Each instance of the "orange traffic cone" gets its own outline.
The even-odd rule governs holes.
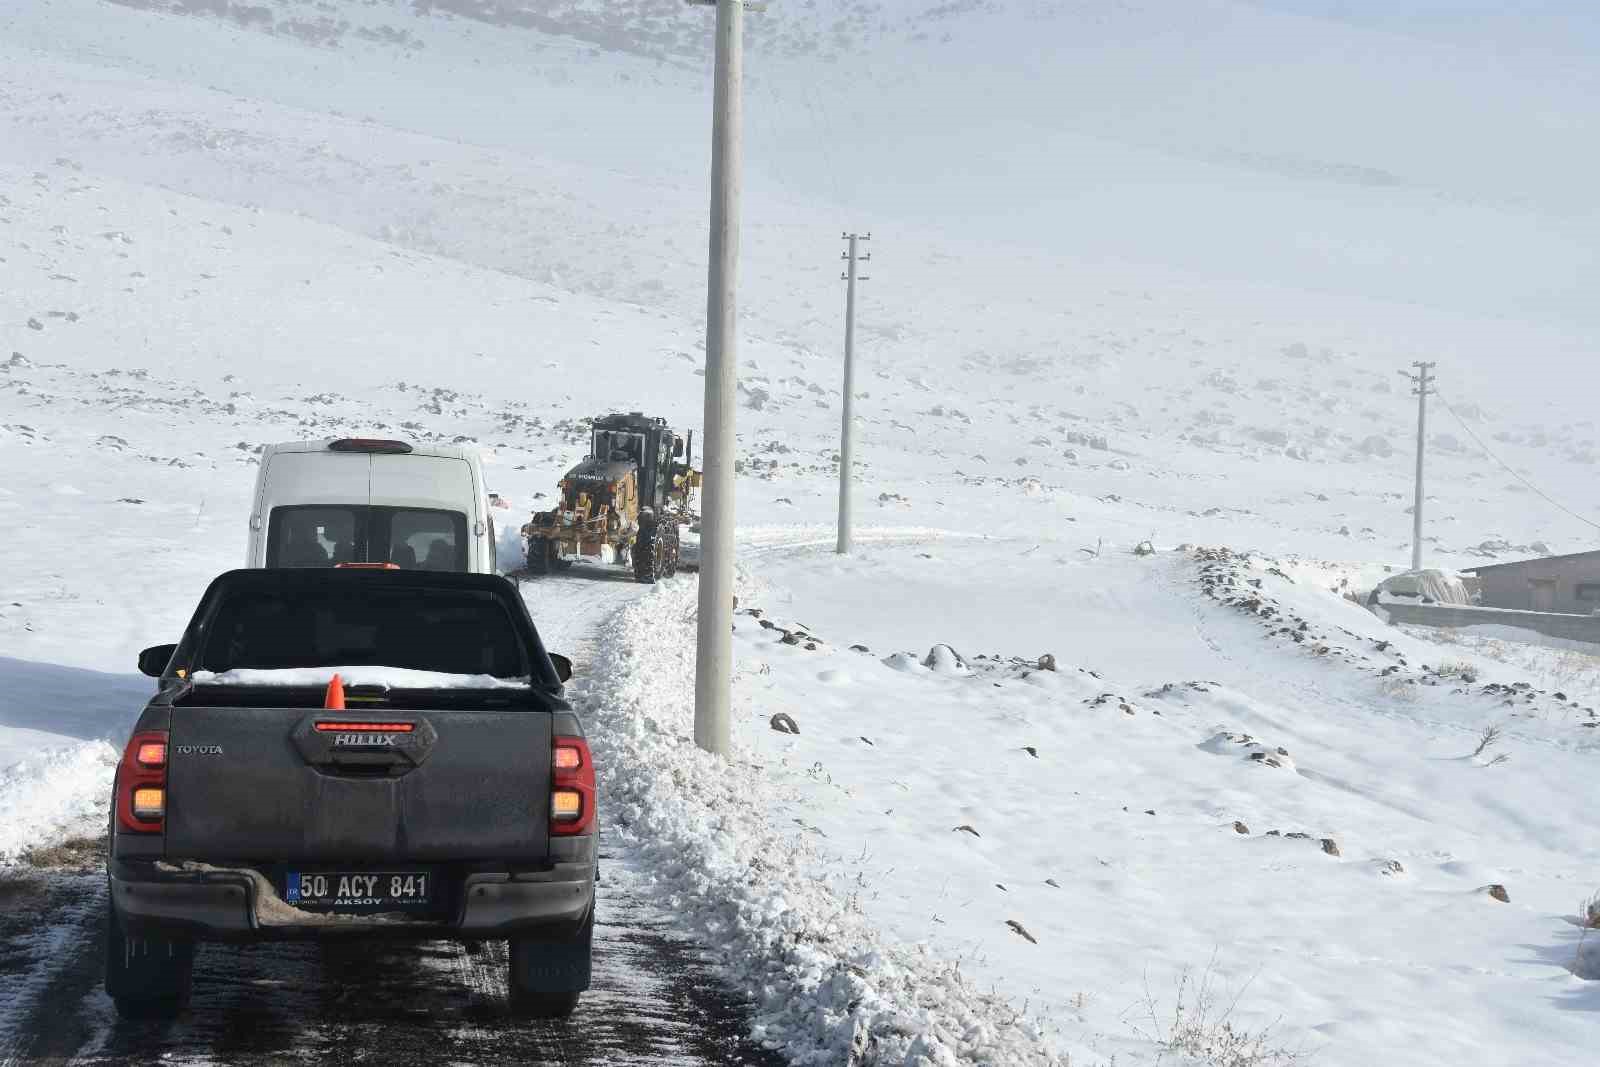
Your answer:
[[[344,687],[341,676],[336,672],[332,678],[327,688],[325,700],[325,709],[332,710],[345,710],[345,698]]]

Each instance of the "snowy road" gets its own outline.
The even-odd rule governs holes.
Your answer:
[[[629,855],[604,844],[592,989],[567,1023],[528,1022],[511,1017],[506,1008],[504,944],[291,944],[203,947],[197,959],[193,1008],[173,1024],[120,1023],[100,987],[105,898],[103,873],[72,869],[69,856],[55,869],[18,868],[0,878],[0,1064],[145,1062],[255,1064],[303,1060],[311,1062],[451,1063],[749,1065],[778,1062],[742,1037],[749,1031],[741,1004],[710,973],[697,948],[674,935],[665,917],[630,888],[634,882]],[[572,691],[580,710],[586,698],[585,668],[595,655],[598,624],[645,589],[604,571],[553,577],[523,587],[549,647],[573,656],[578,673]]]

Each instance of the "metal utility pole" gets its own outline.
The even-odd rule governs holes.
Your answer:
[[[734,591],[734,473],[737,336],[736,285],[739,244],[739,214],[742,177],[742,40],[743,0],[690,0],[716,6],[715,55],[706,354],[703,437],[703,474],[694,733],[695,744],[713,754],[726,755],[729,747],[732,650],[731,638]]]
[[[870,254],[858,255],[859,242],[872,240],[869,234],[844,233],[842,239],[848,241],[848,251],[840,254],[848,263],[847,271],[840,278],[847,281],[843,390],[843,409],[841,435],[837,554],[847,554],[851,551],[853,458],[854,450],[853,402],[854,360],[854,330],[857,281],[870,280],[868,276],[858,276],[858,263],[870,261]]]
[[[1419,373],[1411,375],[1400,372],[1414,384],[1413,392],[1418,398],[1418,431],[1416,455],[1416,473],[1414,511],[1414,532],[1412,566],[1412,571],[1421,571],[1423,562],[1424,465],[1426,441],[1426,401],[1431,392],[1433,380],[1430,373],[1437,363],[1419,361],[1412,363]]]

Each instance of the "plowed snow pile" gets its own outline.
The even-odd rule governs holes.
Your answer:
[[[696,588],[679,582],[623,611],[610,621],[611,636],[596,667],[594,743],[606,804],[628,844],[639,848],[653,869],[656,890],[723,958],[736,979],[756,1000],[756,1033],[798,1064],[1001,1063],[1021,1066],[1065,1063],[1044,1038],[1037,1023],[964,976],[957,961],[884,936],[862,904],[854,870],[780,816],[794,811],[801,826],[812,810],[793,806],[796,796],[754,765],[713,759],[693,746],[693,629],[662,624],[693,611]]]
[[[0,866],[33,847],[72,837],[103,834],[108,817],[110,777],[120,753],[102,740],[39,750],[0,769],[0,809],[8,813],[0,830]],[[0,729],[0,742],[34,744],[45,735],[17,738],[26,732]]]

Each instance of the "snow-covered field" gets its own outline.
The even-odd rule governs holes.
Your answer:
[[[597,595],[593,617],[539,620],[565,639],[596,639],[609,802],[659,895],[753,993],[760,1033],[802,1062],[947,1062],[1154,1061],[1186,971],[1244,1028],[1324,1063],[1590,1063],[1600,986],[1578,958],[1578,904],[1600,889],[1600,834],[1592,818],[1600,676],[1583,652],[1387,627],[1346,598],[1407,561],[1414,405],[1396,370],[1437,358],[1443,397],[1430,428],[1429,563],[1446,567],[1591,546],[1594,531],[1528,489],[1596,517],[1592,197],[1593,37],[1493,51],[1482,39],[1308,18],[1290,3],[819,3],[752,14],[740,424],[737,756],[719,765],[688,744],[691,577],[629,605]],[[139,648],[174,638],[210,578],[242,561],[256,450],[263,442],[361,432],[479,445],[513,519],[537,506],[583,449],[586,415],[640,409],[697,429],[701,395],[708,19],[672,0],[547,5],[39,0],[0,9],[0,657],[0,807],[0,858],[102,827],[108,770],[148,684],[131,672]],[[860,319],[859,551],[835,558],[840,228],[875,230]],[[978,82],[1015,105],[1007,124],[970,87]],[[1030,44],[1011,66],[992,61],[1022,26]]]

